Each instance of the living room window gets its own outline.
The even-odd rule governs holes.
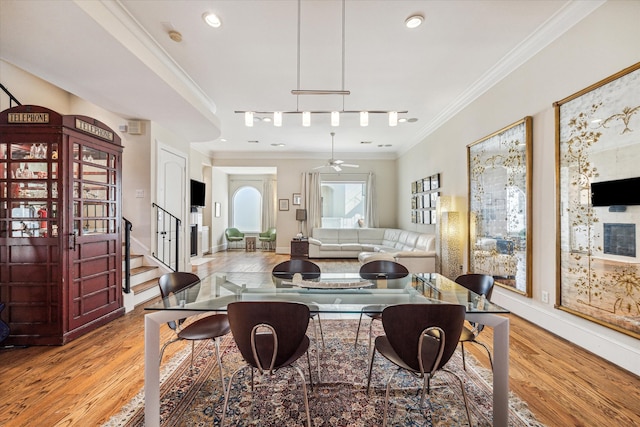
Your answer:
[[[323,178],[321,183],[322,205],[322,228],[359,228],[365,225],[364,221],[366,205],[366,181],[334,181]]]
[[[233,211],[232,222],[232,226],[243,232],[259,232],[261,229],[262,197],[260,192],[255,188],[250,186],[242,186],[234,193],[232,203]]]

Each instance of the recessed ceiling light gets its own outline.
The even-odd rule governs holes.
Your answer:
[[[221,25],[221,21],[219,17],[215,14],[212,12],[205,12],[202,16],[203,20],[210,26],[214,28],[219,28]]]
[[[263,120],[262,121],[266,122],[270,122],[273,120],[269,117],[265,117],[261,119]]]
[[[406,120],[410,123],[414,123],[418,121],[418,119],[416,118],[410,118]]]
[[[407,119],[405,118],[402,118],[398,119],[398,121],[399,123],[403,123],[407,122]]]
[[[416,28],[421,25],[424,20],[424,17],[420,15],[412,15],[405,20],[405,24],[407,28],[413,29]]]
[[[283,143],[272,143],[271,146],[278,147],[283,147],[286,145]]]
[[[227,139],[223,138],[222,138],[218,141],[223,142],[227,142]]]
[[[371,141],[361,141],[361,144],[370,144],[373,142]]]
[[[248,143],[256,144],[260,142],[257,140],[248,140]]]

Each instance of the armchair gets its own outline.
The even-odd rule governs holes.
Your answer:
[[[259,233],[259,240],[263,249],[266,246],[268,250],[272,250],[274,243],[276,240],[276,228],[270,228],[266,231],[261,233]]]
[[[244,233],[242,233],[236,228],[231,227],[233,228],[227,228],[225,231],[225,236],[230,245],[234,242],[240,242],[244,240]]]

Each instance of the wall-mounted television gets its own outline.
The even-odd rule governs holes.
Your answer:
[[[190,193],[191,206],[205,207],[206,184],[195,180],[191,180]]]
[[[623,206],[636,205],[640,205],[640,177],[591,183],[591,198],[592,206],[613,206],[618,205]]]

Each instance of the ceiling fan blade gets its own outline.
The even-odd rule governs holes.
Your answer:
[[[342,160],[336,160],[332,159],[331,162],[333,164],[341,165],[345,162]]]
[[[342,169],[341,170],[340,165],[335,164],[331,166],[334,168],[333,169],[337,172],[340,172]]]
[[[349,164],[343,163],[339,166],[345,167],[358,168],[359,166],[360,165],[353,164]]]

